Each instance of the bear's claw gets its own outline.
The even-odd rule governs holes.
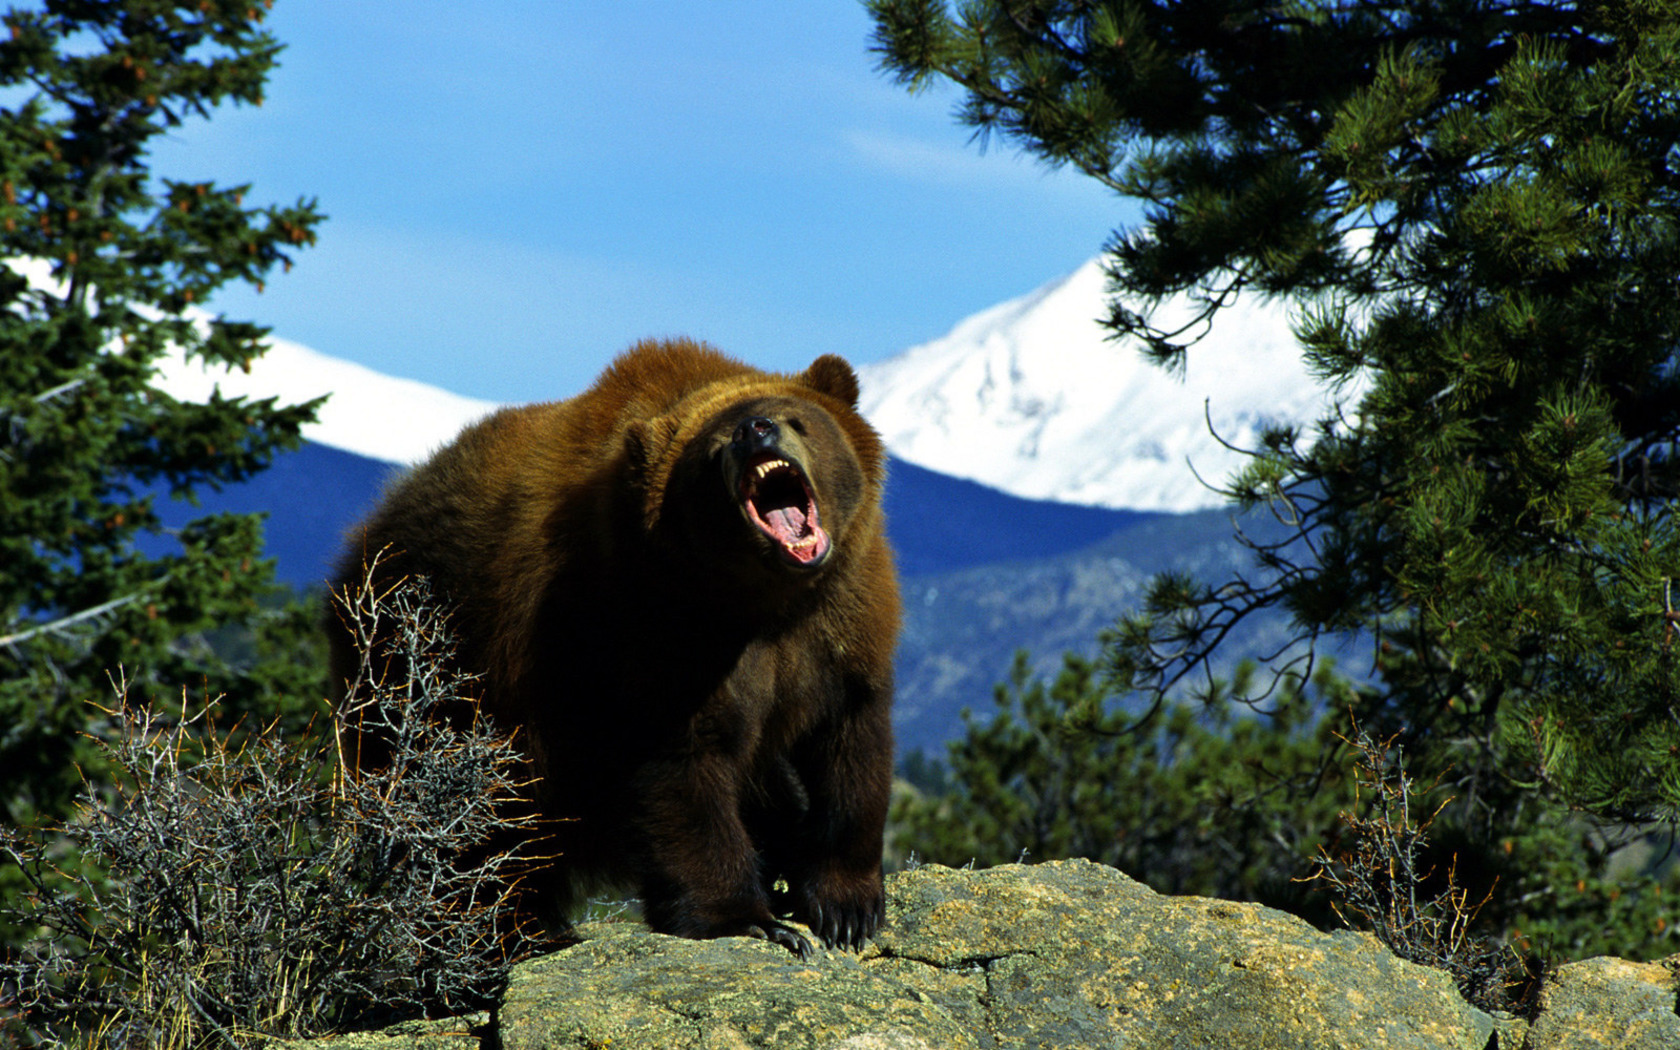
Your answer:
[[[746,936],[764,940],[780,945],[791,951],[802,961],[809,960],[815,952],[809,940],[789,926],[778,922],[771,921],[746,925],[742,933]]]

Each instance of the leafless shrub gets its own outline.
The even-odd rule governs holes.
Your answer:
[[[511,918],[523,847],[505,848],[527,829],[505,804],[518,793],[519,755],[480,719],[446,721],[441,711],[474,710],[465,693],[471,683],[448,667],[449,634],[422,581],[408,581],[384,594],[368,585],[338,598],[344,620],[383,657],[365,661],[325,745],[280,740],[273,726],[254,733],[223,732],[212,724],[213,703],[175,719],[130,702],[118,684],[113,737],[101,744],[117,774],[109,794],[88,789],[72,822],[39,832],[0,831],[0,854],[19,865],[32,891],[13,919],[34,937],[21,958],[0,963],[0,983],[20,1007],[31,1038],[51,1043],[116,1047],[240,1047],[268,1037],[320,1034],[427,1013],[460,1012],[494,999],[525,942]],[[356,725],[383,738],[390,762],[362,776],[345,774],[340,752]]]
[[[1443,798],[1421,822],[1413,819],[1414,802],[1430,794],[1436,785],[1427,785],[1421,793],[1406,770],[1402,751],[1390,740],[1378,742],[1358,726],[1352,739],[1344,738],[1360,755],[1355,770],[1357,798],[1370,800],[1359,812],[1339,814],[1348,835],[1334,854],[1320,846],[1313,878],[1329,885],[1336,914],[1351,926],[1365,926],[1398,957],[1449,972],[1466,1000],[1484,1009],[1508,1009],[1513,1005],[1508,991],[1521,977],[1521,961],[1513,950],[1472,933],[1472,923],[1493,893],[1472,904],[1469,891],[1456,883],[1456,858],[1441,890],[1431,896],[1424,888],[1436,872],[1423,868],[1430,825],[1452,798]]]

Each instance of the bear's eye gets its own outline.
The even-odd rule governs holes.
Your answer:
[[[789,427],[802,436],[806,434],[806,429],[801,419],[797,417],[789,417],[786,422]]]

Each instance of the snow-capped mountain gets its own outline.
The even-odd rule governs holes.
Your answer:
[[[278,398],[281,404],[297,404],[325,394],[332,394],[303,432],[304,439],[372,459],[407,465],[418,462],[452,439],[465,425],[500,407],[496,402],[465,397],[418,381],[391,376],[284,339],[270,340],[270,350],[252,362],[249,373],[209,366],[174,354],[160,362],[160,384],[173,398],[204,401],[217,386],[225,397]]]
[[[1270,422],[1308,426],[1331,412],[1331,402],[1305,370],[1284,308],[1250,296],[1221,311],[1211,332],[1189,352],[1186,374],[1180,379],[1149,363],[1135,347],[1111,343],[1096,318],[1106,314],[1103,271],[1095,259],[1072,274],[959,322],[947,335],[860,370],[863,412],[882,433],[891,452],[909,462],[1030,498],[1135,510],[1183,512],[1220,506],[1222,499],[1196,478],[1222,484],[1244,459],[1219,441],[1253,449],[1261,428]],[[1187,301],[1163,303],[1155,323],[1191,316]]]
[[[1222,310],[1211,333],[1191,350],[1183,378],[1149,364],[1135,348],[1110,342],[1095,319],[1105,312],[1104,276],[1094,260],[1068,276],[959,322],[947,335],[860,369],[863,412],[882,433],[891,452],[904,461],[1030,499],[1139,511],[1185,512],[1220,506],[1221,499],[1197,478],[1219,484],[1243,461],[1213,434],[1238,447],[1254,447],[1262,425],[1279,422],[1308,426],[1332,410],[1327,395],[1305,371],[1283,308],[1250,297]],[[333,394],[304,435],[310,441],[388,463],[417,463],[470,422],[499,407],[495,402],[468,398],[416,381],[393,377],[284,339],[273,339],[272,349],[244,374],[173,358],[162,364],[162,383],[175,397],[203,399],[218,385],[225,396],[279,397],[285,404]],[[1188,309],[1170,302],[1161,318]]]
[[[313,422],[302,430],[306,440],[368,458],[398,464],[414,464],[454,437],[462,427],[499,407],[498,403],[458,395],[418,381],[390,376],[285,339],[270,338],[268,351],[244,371],[188,360],[178,348],[158,361],[158,385],[177,400],[205,402],[218,387],[224,397],[277,398],[281,405],[293,405],[331,394]],[[63,296],[64,288],[46,259],[10,258],[0,262],[38,288]],[[187,314],[199,327],[210,324],[211,313],[193,308]]]

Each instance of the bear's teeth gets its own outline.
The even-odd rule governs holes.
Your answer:
[[[779,459],[765,462],[757,465],[755,469],[757,479],[761,480],[774,470],[784,468],[790,468],[791,466],[788,461]]]

